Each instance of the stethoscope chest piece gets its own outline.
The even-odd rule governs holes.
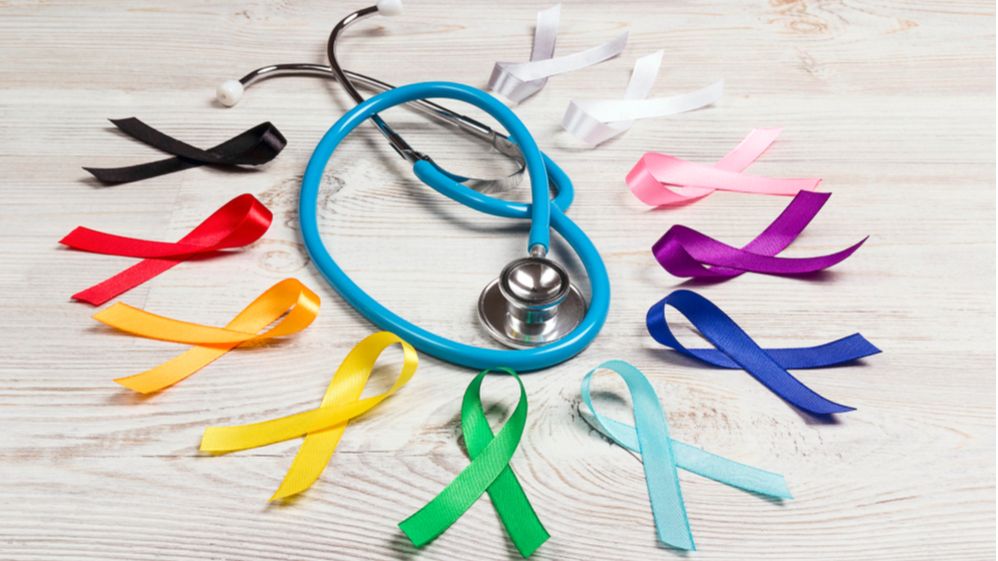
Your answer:
[[[570,282],[568,273],[560,266],[547,258],[532,256],[515,260],[505,267],[498,278],[488,284],[481,294],[478,304],[479,318],[490,335],[502,344],[514,348],[529,348],[553,342],[565,336],[580,324],[586,312],[586,301],[577,287]]]

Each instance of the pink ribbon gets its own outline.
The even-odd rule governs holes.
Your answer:
[[[738,146],[713,165],[694,163],[670,155],[652,152],[645,153],[628,174],[626,181],[632,192],[639,199],[652,207],[690,202],[708,195],[717,190],[774,195],[792,196],[803,190],[813,191],[820,182],[820,178],[773,178],[746,174],[742,171],[756,161],[776,139],[782,129],[753,129]]]

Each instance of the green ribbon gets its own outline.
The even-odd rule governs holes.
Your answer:
[[[446,487],[421,509],[398,525],[416,547],[422,547],[443,533],[455,522],[487,491],[513,543],[523,557],[528,557],[550,537],[527,498],[509,464],[521,438],[526,423],[527,409],[526,391],[517,373],[508,368],[497,368],[513,376],[519,385],[520,397],[515,410],[497,435],[492,432],[482,407],[480,389],[485,376],[494,369],[483,370],[470,383],[463,397],[461,421],[465,444],[471,463]]]

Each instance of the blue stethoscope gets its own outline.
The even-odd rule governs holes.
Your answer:
[[[359,103],[329,128],[314,150],[304,174],[299,202],[300,225],[306,249],[321,274],[349,304],[381,329],[394,332],[425,353],[475,370],[503,366],[526,372],[547,368],[572,358],[590,344],[604,324],[609,306],[610,290],[607,272],[599,253],[584,232],[564,214],[575,196],[571,181],[561,168],[541,152],[528,130],[512,111],[488,93],[466,85],[448,82],[415,83],[396,88],[369,77],[341,70],[335,57],[335,41],[339,33],[356,20],[374,13],[393,15],[401,7],[396,0],[384,0],[377,5],[353,13],[334,27],[328,46],[331,66],[291,64],[259,68],[240,80],[227,82],[219,88],[218,97],[225,105],[234,105],[247,85],[272,75],[309,73],[334,76]],[[414,174],[425,184],[453,200],[489,215],[531,220],[526,256],[510,262],[484,290],[478,302],[479,317],[487,332],[510,350],[478,347],[448,339],[416,325],[385,307],[359,287],[332,257],[321,237],[317,220],[318,195],[324,171],[337,147],[356,127],[370,119],[400,155],[412,164]],[[445,171],[429,158],[413,149],[377,114],[405,103],[491,142],[497,149],[521,161],[531,184],[531,204],[513,202],[485,194],[506,189],[516,177],[496,181],[472,180]],[[577,254],[589,278],[591,297],[588,305],[564,268],[547,256],[552,227]],[[452,99],[478,107],[493,117],[508,131],[508,136],[428,100],[441,98]],[[355,90],[351,81],[387,90],[366,100]],[[549,198],[549,185],[554,187],[555,197]]]

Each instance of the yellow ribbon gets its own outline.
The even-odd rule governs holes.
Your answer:
[[[179,382],[238,346],[296,333],[308,327],[317,316],[320,303],[319,297],[296,279],[284,279],[260,295],[223,328],[215,327],[175,320],[147,312],[119,302],[93,315],[95,320],[122,331],[141,337],[194,345],[192,349],[160,365],[139,374],[116,379],[115,382],[140,393],[147,394],[159,391]],[[260,332],[276,321],[272,328]]]
[[[281,484],[270,500],[274,501],[289,497],[306,490],[318,479],[334,452],[350,420],[372,409],[406,384],[414,374],[418,364],[418,357],[414,348],[395,334],[388,332],[377,332],[360,341],[348,354],[335,373],[318,408],[268,421],[244,425],[206,428],[200,449],[207,452],[222,453],[255,448],[304,436],[304,440]],[[384,393],[361,399],[362,392],[381,353],[396,342],[403,348],[403,363],[400,372],[392,386]]]

